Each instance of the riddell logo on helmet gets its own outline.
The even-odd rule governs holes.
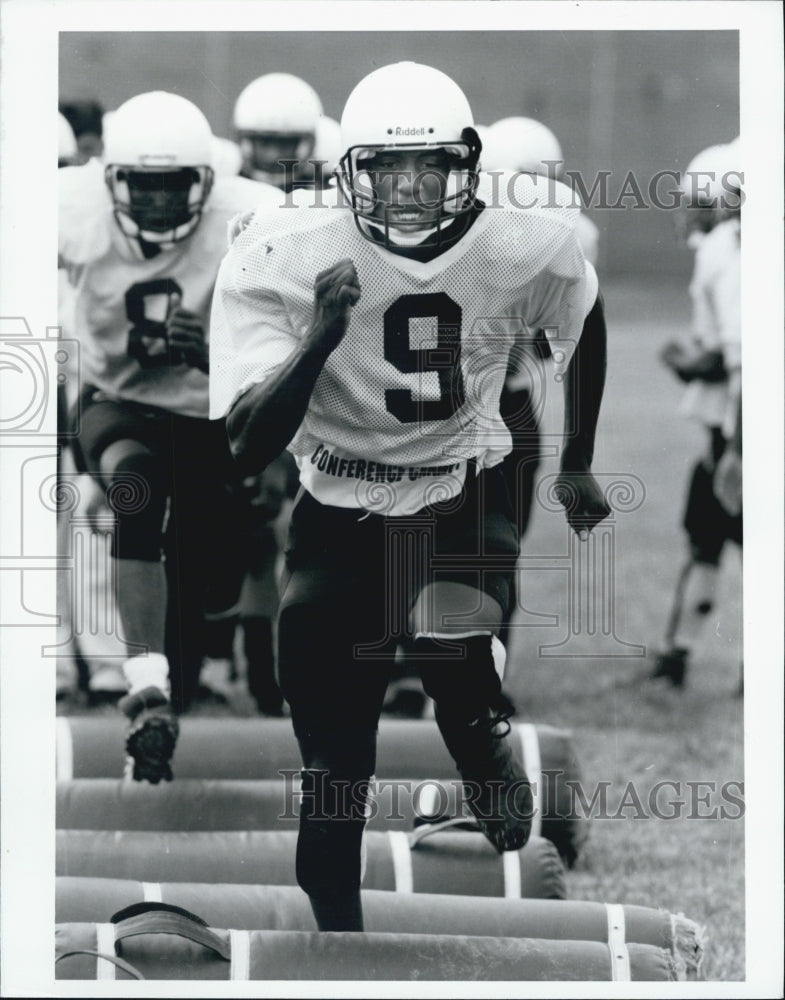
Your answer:
[[[410,127],[404,128],[400,127],[396,127],[393,133],[397,136],[418,136],[426,134],[426,130],[423,126],[419,128],[415,127]]]

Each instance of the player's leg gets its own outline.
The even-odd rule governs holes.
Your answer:
[[[279,539],[285,536],[285,523],[290,505],[287,498],[291,456],[285,453],[268,466],[262,474],[251,480],[252,486],[247,492],[249,519],[247,546],[247,569],[240,606],[248,689],[262,714],[278,716],[283,715],[283,700],[278,683],[274,647],[274,624],[278,611]]]
[[[718,585],[720,557],[727,540],[741,541],[741,518],[730,517],[718,502],[713,490],[713,468],[722,453],[723,442],[721,435],[714,434],[710,460],[697,462],[691,475],[683,524],[688,536],[688,552],[677,581],[661,652],[657,653],[652,676],[666,678],[676,687],[683,687],[691,655],[702,637],[708,617],[714,609]]]
[[[173,482],[167,552],[177,590],[169,595],[177,613],[170,623],[169,643],[177,647],[180,669],[177,698],[185,708],[200,694],[226,700],[219,690],[202,690],[199,683],[205,649],[205,621],[236,617],[245,566],[244,550],[245,544],[243,513],[236,487],[236,473],[222,422],[177,416],[172,417]]]
[[[165,575],[161,555],[161,542],[168,490],[167,480],[160,457],[145,444],[127,437],[111,443],[102,451],[99,461],[101,480],[107,493],[108,503],[116,518],[116,530],[113,540],[112,553],[116,566],[118,609],[123,629],[123,637],[129,645],[143,645],[152,653],[163,654],[166,595]]]
[[[375,771],[376,731],[388,675],[383,662],[359,663],[352,650],[359,635],[352,609],[340,609],[325,592],[313,603],[308,598],[301,602],[298,590],[306,581],[308,570],[294,572],[284,596],[279,621],[279,656],[281,687],[290,707],[303,765],[300,823],[296,863],[298,883],[308,895],[320,930],[363,930],[360,897],[362,837],[366,822],[365,810],[369,783]],[[335,597],[335,580],[330,586]]]
[[[435,576],[417,594],[410,614],[411,648],[421,674],[425,691],[434,700],[437,725],[462,777],[467,801],[484,833],[499,851],[521,848],[529,838],[532,818],[532,793],[521,762],[516,760],[509,737],[509,718],[515,711],[502,689],[504,651],[497,637],[510,599],[512,573],[518,549],[505,486],[500,470],[491,470],[467,485],[460,510],[437,519],[435,553],[465,556],[465,564]],[[482,570],[483,555],[494,561],[492,568]]]
[[[118,612],[131,655],[122,666],[130,690],[119,704],[131,723],[125,744],[133,764],[133,778],[155,782],[171,778],[170,762],[177,736],[177,724],[169,704],[170,691],[169,666],[163,651],[166,592],[161,554],[162,532],[170,483],[169,470],[156,443],[160,421],[124,404],[92,401],[83,411],[80,443],[90,473],[105,489],[109,508],[116,514],[116,529],[112,539],[112,555],[116,566]]]
[[[344,514],[357,523],[357,511],[341,511],[336,521],[321,515],[326,509],[307,497],[294,507],[292,543],[279,617],[279,672],[281,688],[290,708],[303,763],[300,823],[296,861],[297,881],[308,895],[320,931],[358,931],[363,929],[360,897],[362,836],[365,829],[368,786],[375,769],[376,733],[389,667],[385,660],[360,660],[357,646],[375,643],[384,636],[383,587],[373,588],[358,563],[373,551],[368,547],[369,533],[361,526],[353,545]],[[324,558],[314,559],[321,547]]]

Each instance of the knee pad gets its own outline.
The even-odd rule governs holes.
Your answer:
[[[369,778],[375,771],[376,741],[376,730],[371,725],[353,728],[342,725],[329,725],[329,720],[322,719],[317,722],[311,719],[294,717],[293,722],[303,764],[306,769],[325,771],[338,779],[355,781]]]
[[[120,460],[112,472],[106,491],[108,504],[117,518],[116,530],[112,539],[112,554],[117,558],[154,562],[161,560],[162,532],[168,494],[165,475],[160,458],[145,449],[141,449]]]
[[[421,637],[414,640],[413,649],[425,692],[434,700],[437,716],[446,714],[467,718],[474,718],[499,705],[502,700],[501,678],[495,664],[493,637],[490,633],[459,638],[441,637]]]

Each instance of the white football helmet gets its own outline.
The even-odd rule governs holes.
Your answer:
[[[206,118],[193,103],[178,95],[157,91],[139,95],[121,104],[108,123],[105,138],[105,177],[114,205],[116,220],[126,235],[149,244],[164,245],[174,244],[190,236],[198,225],[214,179],[211,129]]]
[[[559,141],[547,126],[531,118],[515,116],[499,120],[490,126],[484,139],[483,170],[510,170],[559,178],[563,171],[564,164],[562,151]]]
[[[286,174],[280,160],[297,160],[302,166],[298,172],[303,173],[305,163],[313,154],[318,123],[323,112],[321,100],[315,90],[302,79],[287,73],[270,73],[253,80],[240,94],[235,104],[233,120],[243,158],[244,172],[248,177],[279,185]]]
[[[375,155],[383,150],[415,151],[438,149],[447,153],[451,160],[447,187],[439,204],[433,207],[439,212],[433,230],[441,247],[450,244],[442,241],[443,229],[458,217],[466,215],[475,208],[474,195],[478,181],[477,170],[481,144],[474,126],[471,108],[462,90],[449,76],[434,68],[412,62],[400,62],[375,70],[358,83],[347,100],[341,120],[342,155],[337,173],[339,183],[362,235],[373,241],[377,240],[368,227],[383,231],[384,245],[388,247],[412,244],[389,223],[388,206],[379,204],[369,169]],[[463,234],[458,233],[451,238],[451,243]],[[377,215],[381,206],[382,218]]]
[[[722,190],[721,184],[722,174],[727,156],[727,144],[715,144],[699,152],[689,163],[686,169],[680,176],[680,189],[689,205],[714,205]]]
[[[66,166],[74,162],[77,156],[78,149],[76,139],[72,128],[70,124],[63,114],[59,112],[58,135],[58,166]]]
[[[681,212],[677,224],[681,234],[690,245],[695,245],[705,233],[737,211],[740,206],[741,172],[739,138],[729,143],[713,145],[699,152],[689,163],[686,169],[680,176],[679,188]]]

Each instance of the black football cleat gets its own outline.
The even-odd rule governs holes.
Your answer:
[[[509,737],[511,728],[508,720],[514,709],[505,698],[505,706],[498,712],[491,712],[462,725],[447,720],[437,707],[436,715],[447,746],[455,760],[462,778],[465,800],[482,832],[499,853],[521,849],[529,841],[533,815],[533,797],[530,783],[521,763],[515,759]]]
[[[166,696],[159,688],[152,686],[121,699],[118,706],[131,720],[126,739],[126,748],[129,758],[129,770],[132,778],[137,781],[147,781],[155,785],[162,780],[171,781],[173,777],[171,762],[179,733],[179,723]]]

